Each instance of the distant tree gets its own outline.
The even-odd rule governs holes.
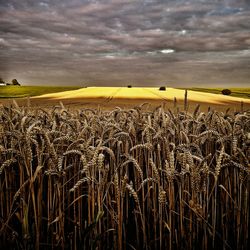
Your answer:
[[[166,89],[166,87],[164,86],[162,86],[158,89],[161,91],[165,91]]]
[[[131,88],[132,88],[132,85],[129,85],[126,87]]]
[[[232,93],[230,89],[224,89],[221,91],[223,95],[230,95]]]
[[[13,85],[16,85],[20,86],[20,83],[16,80],[18,79],[13,79],[12,82]]]
[[[5,83],[5,82],[0,76],[0,83]]]

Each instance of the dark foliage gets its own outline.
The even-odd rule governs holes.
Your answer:
[[[13,85],[16,85],[20,86],[20,83],[16,80],[18,79],[13,79],[12,82]]]
[[[230,89],[223,89],[222,92],[223,95],[230,95],[232,93]]]
[[[5,82],[0,76],[0,83],[5,83]]]

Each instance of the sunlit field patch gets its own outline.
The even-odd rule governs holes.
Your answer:
[[[175,97],[179,100],[183,100],[185,95],[185,90],[172,88],[167,87],[165,91],[160,91],[159,88],[146,88],[134,87],[130,88],[124,87],[91,87],[87,88],[83,88],[76,90],[61,92],[54,93],[42,95],[35,98],[59,99],[63,100],[68,99],[84,99],[91,98],[96,99],[101,98],[105,98],[110,100],[115,99],[145,99],[149,100],[172,101]],[[204,102],[217,104],[231,102],[239,102],[243,99],[241,98],[229,96],[218,95],[211,93],[204,92],[200,92],[189,90],[188,93],[188,99],[191,101],[200,102]],[[250,100],[244,98],[244,102],[250,103]]]
[[[242,98],[250,98],[250,88],[230,88],[231,92],[231,96]],[[218,94],[221,95],[222,93],[223,88],[190,88],[190,90],[202,92]]]

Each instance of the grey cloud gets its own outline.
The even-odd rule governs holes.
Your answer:
[[[249,68],[250,62],[250,6],[249,1],[239,0],[209,1],[195,0],[186,1],[182,0],[155,1],[131,0],[108,0],[98,1],[76,0],[68,1],[64,0],[22,1],[13,0],[5,1],[0,0],[0,59],[4,60],[5,65],[0,68],[2,77],[11,78],[16,77],[28,83],[46,83],[50,82],[67,84],[72,82],[79,83],[85,80],[94,84],[111,84],[133,81],[138,83],[153,84],[168,80],[177,84],[206,84],[210,81],[215,84],[224,83],[234,83],[236,79],[240,79],[243,85],[249,84],[250,74]],[[176,53],[164,54],[159,51],[171,49]]]

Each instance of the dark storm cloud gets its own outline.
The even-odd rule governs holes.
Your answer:
[[[0,1],[0,73],[3,78],[19,78],[22,82],[31,83],[77,84],[85,81],[95,84],[119,84],[131,81],[141,84],[158,84],[166,81],[177,85],[192,84],[235,84],[248,85],[250,80],[250,1],[232,0],[188,0],[160,0],[106,0],[101,1],[73,0],[45,0],[41,1],[29,0],[14,0]]]

